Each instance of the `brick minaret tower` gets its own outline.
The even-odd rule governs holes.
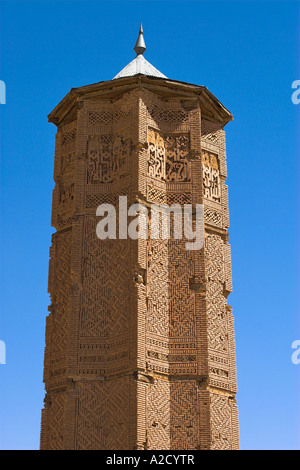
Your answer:
[[[231,291],[231,267],[228,228],[229,224],[224,126],[232,119],[232,115],[206,87],[168,79],[144,59],[145,45],[141,28],[135,50],[138,56],[112,80],[72,89],[48,116],[57,127],[55,150],[52,226],[56,228],[50,249],[49,288],[51,303],[46,323],[46,343],[44,364],[45,404],[42,415],[41,449],[160,449],[239,449],[233,314],[226,298]],[[99,239],[96,234],[96,208],[103,203],[111,203],[117,208],[120,195],[128,197],[128,205],[138,201],[148,207],[152,204],[204,204],[205,238],[203,249],[186,251],[185,239]]]

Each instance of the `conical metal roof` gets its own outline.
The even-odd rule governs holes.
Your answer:
[[[168,78],[163,74],[150,63],[145,59],[143,55],[146,50],[145,41],[144,42],[142,23],[139,30],[139,35],[135,45],[134,50],[136,52],[137,56],[116,75],[113,79],[115,79],[132,76],[139,74],[150,76],[164,78]]]

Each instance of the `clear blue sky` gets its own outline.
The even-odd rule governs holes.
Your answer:
[[[233,277],[234,290],[229,299],[235,313],[241,447],[245,449],[299,449],[299,366],[291,364],[292,342],[300,338],[299,325],[299,106],[291,103],[292,82],[299,79],[299,2],[289,2],[121,1],[35,1],[1,1],[1,66],[0,79],[5,81],[7,89],[7,105],[0,105],[1,123],[1,323],[0,339],[6,342],[7,363],[0,366],[1,391],[0,395],[1,449],[39,449],[40,411],[43,406],[44,390],[42,381],[45,321],[49,299],[47,292],[48,255],[51,233],[50,221],[55,125],[47,123],[47,115],[71,88],[110,79],[134,58],[133,46],[142,20],[147,48],[145,58],[170,78],[206,86],[233,113],[235,120],[226,126]]]

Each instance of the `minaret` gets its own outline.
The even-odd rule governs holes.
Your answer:
[[[57,126],[55,149],[52,224],[55,229],[50,250],[49,285],[51,304],[46,323],[46,341],[44,367],[45,405],[42,414],[41,449],[172,450],[239,449],[234,331],[232,310],[226,301],[232,289],[230,257],[226,159],[224,127],[233,116],[206,87],[169,79],[143,58],[146,48],[141,25],[135,48],[136,58],[111,80],[72,89],[49,115],[49,121]],[[137,202],[146,207],[177,204],[182,209],[188,204],[204,208],[204,245],[195,250],[186,250],[186,239],[157,237],[101,239],[95,234],[99,218],[95,210],[103,204],[110,204],[118,210],[120,196],[126,196],[128,207]]]

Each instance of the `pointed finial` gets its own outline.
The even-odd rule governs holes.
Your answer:
[[[145,42],[144,39],[143,34],[143,30],[142,23],[141,23],[139,31],[139,35],[135,45],[134,50],[135,51],[137,55],[144,54],[144,53],[146,50]]]

